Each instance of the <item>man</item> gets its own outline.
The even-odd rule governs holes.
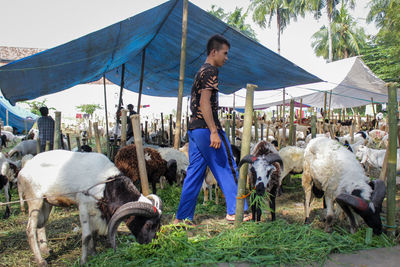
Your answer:
[[[42,116],[38,119],[37,124],[39,132],[40,146],[41,152],[45,151],[46,143],[46,141],[50,141],[50,150],[54,149],[53,148],[54,138],[54,123],[55,125],[53,118],[50,116],[48,116],[48,108],[46,107],[41,107],[39,110]]]
[[[133,131],[132,122],[130,118],[131,115],[137,114],[134,110],[134,105],[130,104],[129,103],[127,107],[129,112],[129,113],[127,117],[127,140],[129,140],[132,136],[133,138]]]
[[[229,142],[222,128],[218,118],[218,68],[223,66],[228,59],[228,53],[230,46],[229,42],[221,35],[214,35],[209,40],[207,44],[207,59],[195,76],[191,94],[191,116],[188,133],[189,139],[189,159],[190,163],[187,170],[187,173],[182,190],[181,199],[174,223],[178,223],[186,219],[193,221],[193,218],[198,195],[205,176],[206,167],[209,166],[225,196],[227,208],[226,220],[231,221],[235,221],[235,214],[238,173]],[[249,220],[249,216],[245,216],[245,220]],[[245,204],[245,210],[247,210],[247,204]]]

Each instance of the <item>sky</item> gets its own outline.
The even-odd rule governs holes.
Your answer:
[[[67,1],[55,0],[0,0],[1,11],[0,22],[0,46],[28,47],[33,48],[52,48],[113,24],[165,2],[158,0],[115,0],[111,1],[105,0],[71,0]],[[297,22],[293,22],[286,28],[281,36],[281,55],[308,71],[313,73],[326,62],[322,59],[315,56],[311,46],[311,37],[325,22],[325,15],[317,22],[311,14],[304,18],[300,18]],[[101,93],[95,99],[92,93],[83,94],[81,89],[74,88],[63,92],[39,98],[38,100],[47,98],[47,103],[66,113],[72,113],[77,112],[72,107],[82,104],[97,102],[103,106],[104,100]],[[249,15],[247,23],[251,24],[257,35],[259,42],[273,51],[277,52],[277,34],[275,20],[272,21],[271,28],[262,29],[253,23]],[[210,10],[213,4],[227,11],[233,11],[236,6],[247,8],[250,0],[192,0],[191,2],[205,10]],[[143,110],[144,114],[162,111],[166,113],[171,113],[172,109],[176,109],[176,102],[174,98],[166,99],[160,104],[154,105],[160,100],[149,97],[142,100],[142,104],[150,104],[150,108]],[[373,24],[367,25],[364,20],[368,12],[367,0],[356,0],[356,6],[352,14],[357,20],[358,24],[366,29],[367,34],[376,34],[377,31]],[[124,90],[124,102],[137,104],[137,94]],[[72,105],[64,100],[68,98],[80,102]],[[110,88],[110,94],[115,95],[114,89]],[[79,94],[79,100],[75,96]]]

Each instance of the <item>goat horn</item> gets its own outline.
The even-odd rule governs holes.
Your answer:
[[[148,203],[141,202],[135,201],[137,202],[130,202],[126,203],[117,209],[110,220],[108,224],[108,238],[111,245],[116,252],[116,245],[115,238],[118,227],[122,221],[128,217],[133,216],[139,216],[151,218],[152,217],[159,216],[159,214],[154,206]]]
[[[380,180],[375,180],[372,182],[374,185],[374,189],[371,196],[371,200],[375,207],[380,209],[381,210],[383,200],[384,200],[386,192],[386,187],[384,181]]]
[[[359,197],[348,194],[341,194],[336,197],[336,201],[339,203],[343,203],[343,204],[351,206],[351,207],[361,211],[364,211],[368,209],[369,207],[367,201]]]
[[[257,157],[255,157],[250,154],[245,156],[240,160],[238,167],[239,168],[245,163],[254,163],[257,159]]]
[[[265,159],[270,163],[278,162],[280,165],[282,171],[283,169],[283,162],[280,156],[278,155],[280,154],[274,153],[270,153],[272,154],[268,154]]]
[[[160,213],[162,210],[162,201],[160,197],[154,194],[149,194],[151,195],[147,195],[146,197],[151,200],[153,204],[157,209]]]

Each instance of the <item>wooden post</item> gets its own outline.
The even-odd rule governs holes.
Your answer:
[[[138,98],[137,110],[137,114],[140,114],[141,100],[142,93],[143,87],[144,72],[145,60],[146,49],[143,49],[142,54],[141,72],[140,77],[139,91]]]
[[[172,119],[173,115],[171,114],[170,113],[169,124],[169,145],[172,146],[173,144],[173,118]],[[179,134],[179,132],[174,133],[177,134]],[[175,130],[177,130],[176,128]]]
[[[250,147],[251,133],[252,123],[253,109],[254,89],[258,86],[250,84],[247,84],[246,88],[247,88],[246,96],[245,111],[244,117],[243,136],[241,146],[241,159],[250,153]],[[245,201],[244,197],[246,188],[246,181],[248,170],[248,164],[244,164],[239,172],[239,177],[237,194],[235,224],[236,227],[240,225],[243,221],[244,205]]]
[[[371,101],[373,112],[374,119],[376,119],[376,113],[374,101],[373,102],[373,97],[371,97]]]
[[[71,150],[71,145],[70,134],[68,133],[65,135],[67,136],[67,140],[68,150]]]
[[[76,136],[76,144],[79,152],[80,150],[81,152],[80,138],[79,136]]]
[[[324,105],[323,118],[323,122],[325,122],[326,115],[327,101],[327,93],[325,90],[324,95]]]
[[[289,137],[289,145],[292,146],[294,145],[294,140],[293,136],[295,136],[294,127],[294,101],[292,98],[290,101],[290,120]]]
[[[317,129],[316,128],[316,114],[314,113],[311,117],[311,128],[312,138],[315,138],[316,136]]]
[[[148,121],[145,121],[145,142],[148,143],[149,142],[148,129]]]
[[[387,169],[387,225],[389,226],[387,230],[390,236],[394,237],[396,230],[395,226],[396,224],[396,177],[397,155],[397,113],[398,109],[397,98],[397,85],[391,82],[388,86],[388,106],[389,128],[389,151]]]
[[[130,118],[132,122],[133,131],[135,143],[138,162],[139,171],[141,183],[142,191],[143,195],[146,196],[149,194],[149,189],[147,173],[146,169],[146,165],[144,156],[144,152],[142,140],[140,126],[140,115],[136,114],[131,116],[130,117]]]
[[[161,142],[163,145],[165,141],[164,138],[164,122],[163,113],[161,113],[161,132],[162,130],[161,137]]]
[[[97,150],[98,153],[102,153],[100,138],[100,136],[98,128],[98,122],[94,122],[93,125],[93,129],[95,137],[95,141]],[[126,119],[126,114],[125,115],[125,121]],[[126,139],[125,141],[125,146],[126,144]],[[126,110],[124,111],[126,112]]]
[[[41,147],[40,142],[40,138],[37,138],[37,154],[41,153]]]
[[[88,136],[88,144],[91,144],[92,143],[91,140],[93,136],[92,131],[92,126],[93,128],[92,122],[93,121],[89,120]]]
[[[260,140],[263,140],[264,134],[264,124],[265,123],[261,122],[260,127]]]
[[[328,115],[329,122],[331,122],[331,107],[332,93],[332,89],[330,92],[329,102]]]
[[[286,143],[286,123],[285,110],[286,106],[284,105],[286,105],[285,100],[285,88],[283,88],[283,102],[282,106],[283,110],[283,122],[282,129],[283,135],[282,137],[283,145],[287,144]]]
[[[354,124],[355,123],[351,122],[350,129],[350,138],[351,136],[350,140],[350,144],[353,144],[354,142]]]
[[[60,137],[61,137],[61,113],[60,111],[56,111],[55,114],[55,121],[54,138],[54,149],[60,149],[62,148],[61,143],[62,141]]]
[[[125,146],[126,146],[127,138],[127,111],[126,109],[122,109],[121,112],[121,148]]]
[[[233,118],[232,119],[233,125],[232,123],[231,132],[231,142],[234,146],[236,143],[235,137],[236,131],[235,133],[236,127],[236,112],[233,112],[232,115]]]
[[[259,141],[258,130],[258,120],[256,112],[254,112],[254,121],[255,137],[255,142],[258,142]]]
[[[268,141],[270,127],[271,121],[269,121],[267,122],[266,135],[266,140]]]
[[[298,125],[301,125],[302,123],[302,109],[303,101],[301,97],[300,102],[300,109],[299,118]]]
[[[188,0],[184,0],[183,3],[182,27],[182,33],[181,50],[180,69],[179,80],[178,97],[177,108],[176,121],[176,125],[174,143],[174,148],[177,149],[180,147],[181,120],[182,116],[182,102],[183,98],[184,80],[185,71],[186,55],[187,28],[188,12]]]
[[[230,137],[229,139],[230,127],[230,121],[227,117],[225,120],[225,126],[224,124],[225,129],[225,133],[229,141]]]

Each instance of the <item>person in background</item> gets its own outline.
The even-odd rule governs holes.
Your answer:
[[[127,118],[127,140],[129,140],[132,136],[133,138],[133,131],[132,122],[130,118],[131,115],[137,114],[134,110],[134,105],[130,104],[129,103],[127,107],[129,112]]]
[[[174,223],[179,223],[186,219],[193,221],[198,195],[204,179],[207,165],[210,168],[225,196],[227,209],[226,221],[235,221],[238,174],[237,169],[229,141],[222,129],[218,116],[218,110],[219,106],[218,101],[218,68],[223,66],[228,59],[228,52],[230,48],[229,42],[222,35],[214,35],[208,40],[207,47],[207,59],[195,76],[191,94],[191,104],[190,106],[192,113],[188,128],[189,144],[189,164],[183,186],[179,205]],[[250,216],[246,215],[243,220],[249,220]],[[245,203],[244,210],[247,210],[247,203]]]
[[[41,152],[45,151],[46,144],[46,140],[50,142],[50,148],[48,149],[52,150],[53,149],[54,139],[54,131],[55,123],[52,117],[48,115],[48,108],[44,106],[39,109],[41,116],[37,121],[38,131],[39,129],[39,134],[40,146]]]

